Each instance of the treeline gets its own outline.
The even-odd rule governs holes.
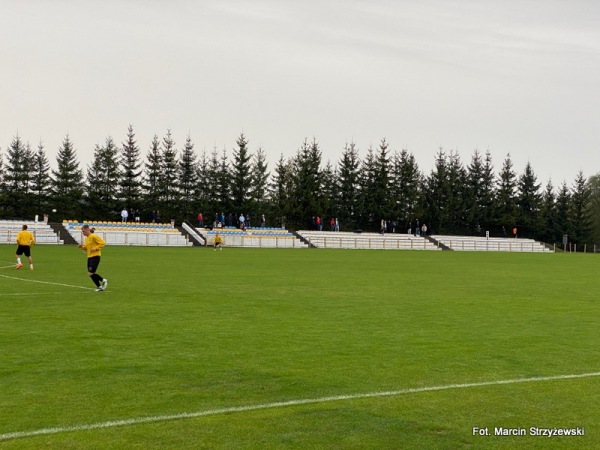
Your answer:
[[[94,149],[93,160],[84,170],[79,163],[74,145],[67,134],[59,148],[54,169],[50,168],[43,143],[34,148],[17,134],[0,154],[0,216],[4,218],[28,218],[49,213],[52,221],[75,218],[82,220],[118,220],[121,209],[142,211],[142,221],[149,221],[155,211],[162,220],[194,220],[200,211],[208,223],[217,214],[250,214],[255,217],[265,214],[268,226],[283,226],[294,229],[307,228],[313,216],[320,216],[326,225],[331,217],[337,217],[342,230],[379,230],[382,219],[395,223],[397,231],[405,232],[419,220],[433,233],[483,235],[488,230],[492,236],[500,236],[516,227],[520,237],[530,237],[550,243],[560,243],[566,233],[572,243],[600,244],[600,174],[586,179],[580,171],[572,183],[555,186],[550,181],[542,188],[529,162],[520,174],[515,171],[509,154],[496,170],[489,152],[483,154],[475,149],[468,164],[463,163],[458,153],[440,149],[435,156],[435,166],[428,175],[420,170],[413,155],[406,150],[392,151],[384,138],[376,148],[369,147],[362,160],[354,143],[346,144],[337,163],[324,162],[317,139],[303,141],[293,158],[281,157],[270,171],[264,150],[250,151],[244,133],[240,134],[231,155],[225,149],[198,154],[190,137],[178,148],[169,130],[162,139],[155,135],[144,155],[136,141],[133,126],[129,126],[125,141],[117,144],[111,136]]]

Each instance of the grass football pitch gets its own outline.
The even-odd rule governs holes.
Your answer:
[[[240,249],[105,247],[98,272],[109,280],[107,291],[97,293],[85,270],[85,255],[74,246],[34,246],[34,271],[14,269],[14,246],[1,245],[0,254],[0,448],[102,449],[225,448],[279,449],[337,448],[597,448],[600,441],[600,258],[587,254],[517,254],[405,251]],[[577,432],[576,437],[536,435],[536,428]]]

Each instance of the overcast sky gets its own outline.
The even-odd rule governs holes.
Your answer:
[[[262,146],[272,168],[282,153],[286,158],[295,154],[305,138],[317,138],[325,160],[336,164],[346,142],[355,141],[361,158],[385,136],[392,150],[406,149],[414,154],[421,169],[429,174],[438,148],[457,150],[466,166],[474,150],[491,151],[497,172],[508,152],[519,174],[529,160],[540,182],[571,183],[580,169],[587,177],[600,172],[600,2],[596,0],[388,0],[259,0],[245,1],[71,0],[0,0],[0,148],[3,155],[16,133],[36,147],[41,138],[53,167],[58,149],[67,132],[75,146],[82,169],[92,162],[93,147],[110,135],[118,143],[125,141],[128,124],[132,124],[144,159],[154,133],[162,138],[170,128],[178,148],[182,147],[189,132],[197,153],[226,148],[231,156],[239,132],[245,132],[251,152]]]

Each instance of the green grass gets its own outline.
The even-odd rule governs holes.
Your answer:
[[[106,247],[98,272],[109,279],[108,291],[97,294],[86,274],[84,253],[72,246],[36,246],[33,250],[35,271],[0,268],[0,434],[12,433],[296,400],[477,382],[600,372],[600,258],[581,254],[513,254],[399,251],[227,249]],[[189,418],[0,440],[0,448],[269,448],[596,448],[600,438],[600,377],[452,389],[225,413]],[[472,427],[512,427],[585,427],[585,437],[472,436]],[[0,246],[0,267],[9,266],[14,260],[14,246]]]

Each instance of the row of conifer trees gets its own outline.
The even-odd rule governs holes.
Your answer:
[[[293,157],[281,157],[271,169],[262,147],[250,152],[246,135],[240,134],[231,152],[225,148],[197,154],[190,135],[179,148],[169,130],[161,139],[156,134],[143,153],[135,138],[133,127],[129,126],[125,140],[119,144],[111,137],[95,147],[92,162],[83,168],[79,162],[74,144],[68,135],[64,138],[52,169],[42,142],[34,148],[18,134],[0,153],[0,216],[4,218],[30,218],[57,210],[50,218],[53,222],[65,219],[94,220],[119,220],[121,209],[140,210],[144,222],[158,215],[163,220],[194,220],[200,211],[208,223],[222,213],[236,217],[241,213],[267,217],[267,225],[295,229],[308,228],[312,217],[318,215],[328,224],[331,217],[337,218],[342,230],[379,230],[382,219],[395,224],[396,231],[405,232],[419,220],[433,233],[478,235],[487,232],[500,236],[517,226],[520,237],[530,237],[547,242],[561,242],[565,233],[573,243],[599,243],[600,197],[598,175],[586,179],[580,171],[572,183],[563,182],[555,187],[550,180],[542,188],[529,162],[519,175],[508,154],[497,169],[488,150],[484,155],[476,149],[466,165],[457,152],[436,151],[433,169],[427,174],[420,170],[412,153],[404,149],[392,150],[384,138],[377,147],[368,147],[361,158],[355,143],[346,143],[337,162],[324,161],[317,139],[303,141]]]

